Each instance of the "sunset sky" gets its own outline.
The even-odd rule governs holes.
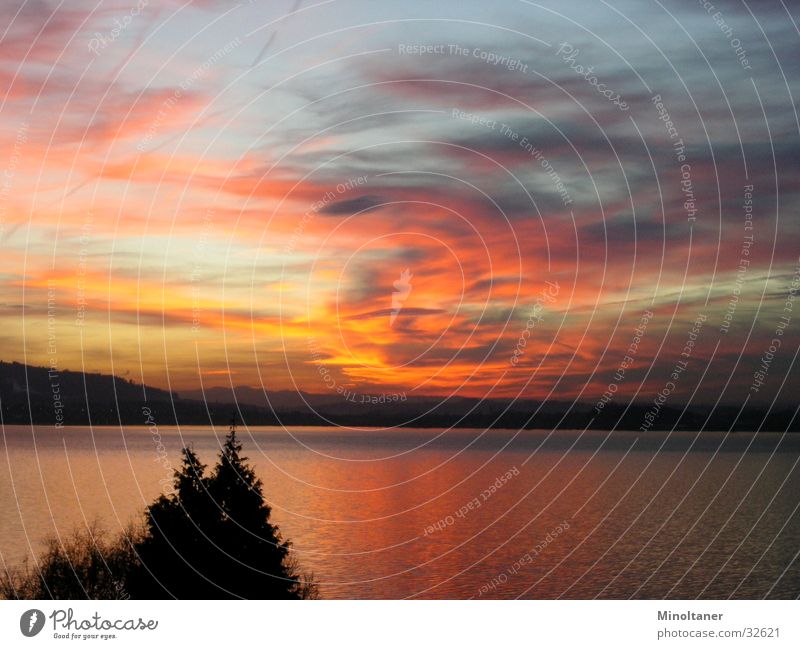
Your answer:
[[[800,381],[788,375],[799,344],[800,307],[788,299],[800,286],[800,122],[798,118],[798,8],[784,2],[638,2],[407,2],[343,1],[179,2],[8,0],[0,4],[0,117],[3,143],[0,161],[0,335],[3,360],[111,373],[177,391],[230,384],[325,393],[341,386],[360,392],[595,400],[614,382],[619,397],[652,400],[682,358],[688,362],[670,398],[679,403],[795,402]],[[781,341],[759,390],[750,387],[774,339]],[[639,326],[642,339],[621,380],[614,380]]]

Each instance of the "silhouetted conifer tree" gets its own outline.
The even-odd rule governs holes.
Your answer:
[[[270,523],[271,510],[264,500],[261,482],[241,454],[242,447],[233,423],[221,450],[218,462],[210,476],[191,448],[183,448],[182,468],[175,472],[174,493],[160,496],[148,509],[147,535],[135,547],[141,562],[130,578],[129,590],[134,598],[163,598],[198,599],[221,598],[280,599],[310,598],[316,596],[316,588],[311,578],[300,575],[296,562],[290,554],[290,543],[282,539],[278,528]]]

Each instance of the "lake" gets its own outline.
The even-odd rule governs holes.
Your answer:
[[[292,542],[303,567],[314,572],[324,598],[794,598],[800,596],[800,469],[800,435],[597,431],[511,431],[396,429],[378,431],[317,428],[242,428],[238,431],[244,450],[262,480],[275,522]],[[65,428],[4,426],[0,463],[0,560],[12,565],[41,549],[45,536],[65,533],[96,519],[113,532],[137,518],[170,478],[183,444],[192,444],[203,462],[212,464],[226,430],[203,427],[160,428],[156,437],[144,427]]]

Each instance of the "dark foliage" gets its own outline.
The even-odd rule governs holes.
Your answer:
[[[263,497],[262,484],[241,454],[242,447],[232,425],[213,472],[209,475],[191,448],[183,449],[182,469],[175,473],[175,493],[161,497],[148,508],[147,535],[135,546],[140,562],[128,581],[132,597],[151,598],[207,599],[212,598],[283,599],[309,598],[317,594],[311,579],[300,575],[290,552],[290,542],[282,540],[279,530],[269,522],[271,512]]]
[[[130,529],[110,542],[95,526],[66,540],[49,539],[44,554],[33,564],[29,561],[20,569],[0,576],[0,596],[9,599],[166,599],[215,599],[236,598],[259,599],[308,599],[318,597],[317,588],[311,576],[302,575],[290,549],[290,542],[283,540],[277,527],[270,523],[271,510],[264,500],[261,483],[241,453],[242,448],[232,424],[213,471],[209,475],[192,448],[183,448],[182,468],[175,472],[174,492],[160,497],[147,508],[145,530]]]
[[[132,546],[141,536],[141,532],[130,529],[116,539],[110,541],[96,524],[83,531],[74,533],[71,537],[64,539],[53,537],[47,539],[45,550],[36,562],[27,562],[19,569],[0,575],[0,597],[7,599],[129,599],[125,584],[131,572],[139,563]]]

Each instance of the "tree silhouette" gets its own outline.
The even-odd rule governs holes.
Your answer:
[[[33,562],[27,560],[16,570],[6,568],[6,572],[0,572],[0,598],[11,599],[127,599],[131,597],[126,589],[126,582],[131,570],[139,563],[132,546],[141,536],[141,529],[130,527],[114,539],[110,539],[97,523],[92,523],[83,530],[79,530],[67,537],[52,536],[46,539],[44,552]]]
[[[147,510],[147,534],[135,547],[140,563],[129,577],[129,589],[133,598],[219,599],[224,598],[273,599],[302,599],[315,597],[317,593],[312,577],[301,575],[296,562],[290,552],[291,543],[282,539],[279,529],[270,523],[271,510],[264,500],[261,482],[241,454],[242,446],[236,435],[236,426],[232,423],[220,453],[218,462],[210,476],[192,449],[188,447],[182,450],[182,467],[175,472],[174,493],[160,496]]]

